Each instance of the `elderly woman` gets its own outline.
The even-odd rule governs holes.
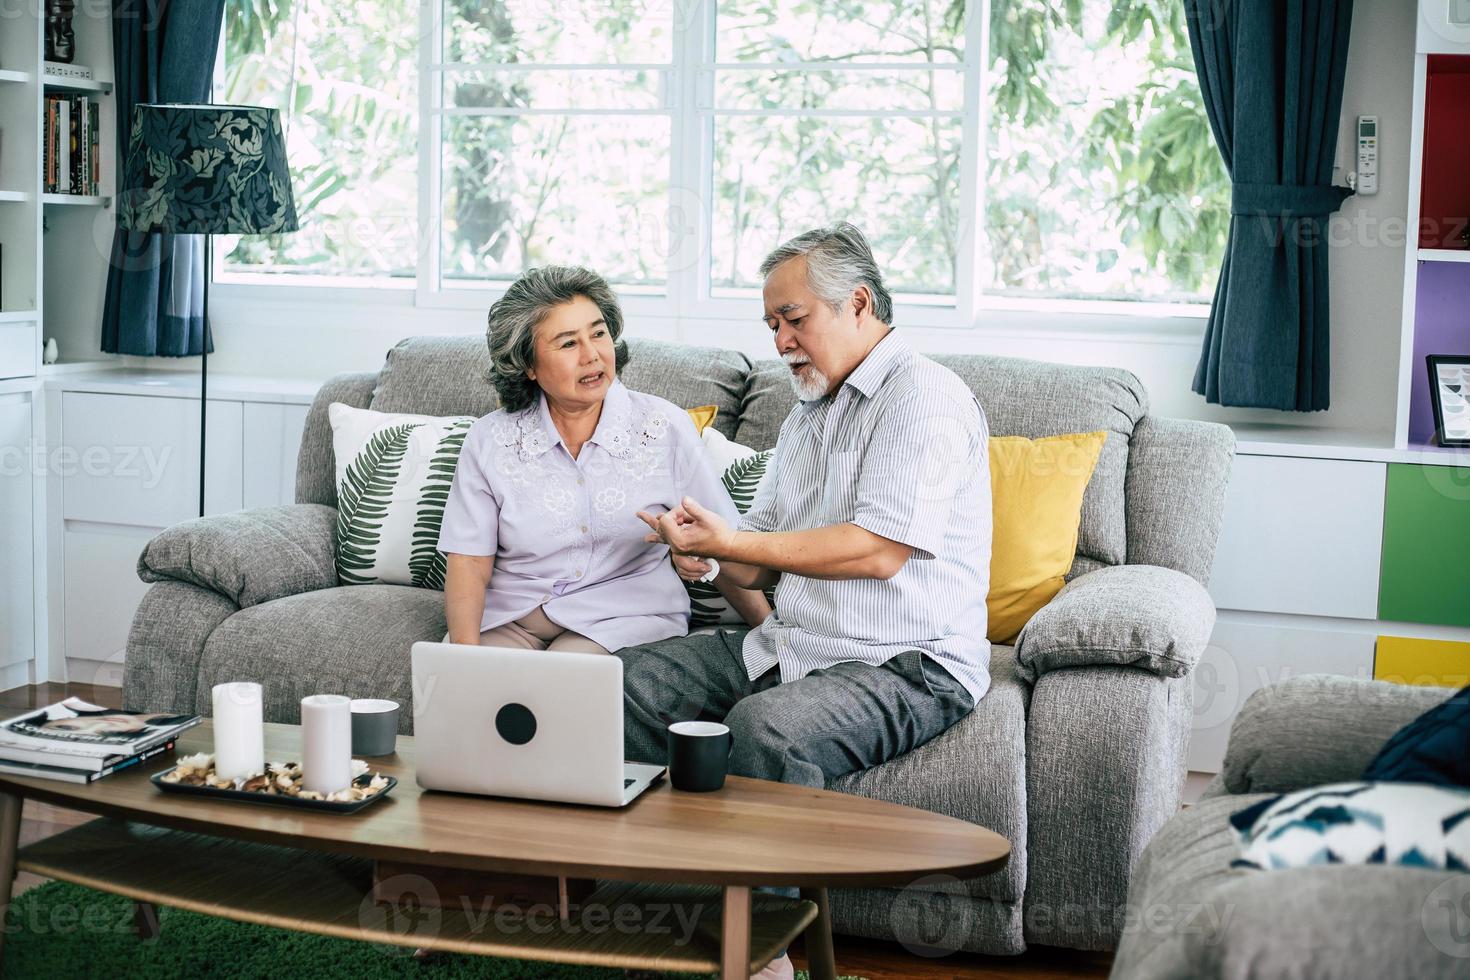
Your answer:
[[[450,642],[523,648],[602,653],[687,633],[690,608],[687,594],[663,544],[645,543],[648,528],[637,514],[673,510],[686,495],[709,504],[732,523],[739,518],[720,480],[705,460],[700,438],[687,412],[662,398],[629,390],[616,377],[628,359],[620,307],[603,278],[583,268],[545,267],[524,273],[489,310],[490,377],[503,407],[474,423],[466,436],[446,506],[438,547],[447,554],[446,607]],[[723,586],[733,604],[754,626],[771,611],[763,595]]]

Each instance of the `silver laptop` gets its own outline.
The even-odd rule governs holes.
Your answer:
[[[417,781],[422,788],[528,799],[617,807],[627,805],[665,772],[664,767],[624,762],[622,661],[613,656],[418,642],[411,649]]]

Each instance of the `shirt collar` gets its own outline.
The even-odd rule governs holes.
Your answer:
[[[605,396],[599,421],[589,442],[595,443],[613,455],[624,456],[631,450],[633,441],[630,429],[631,401],[628,391],[621,381],[615,378]],[[549,405],[544,392],[539,392],[537,411],[524,413],[520,425],[520,450],[523,456],[536,457],[564,442],[550,414]]]
[[[867,397],[871,397],[882,385],[894,367],[909,351],[909,345],[896,329],[890,327],[888,332],[874,347],[859,365],[849,374],[844,383],[853,387]]]

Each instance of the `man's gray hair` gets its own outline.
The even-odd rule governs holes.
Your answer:
[[[583,296],[597,306],[614,342],[616,372],[620,374],[630,358],[626,342],[622,341],[623,318],[615,293],[600,275],[581,267],[547,266],[528,270],[516,280],[489,309],[487,339],[491,363],[488,379],[497,392],[501,408],[513,413],[536,404],[540,387],[526,375],[527,370],[536,367],[535,330],[552,309]]]
[[[834,312],[839,312],[859,286],[867,286],[873,296],[873,315],[884,324],[892,326],[892,299],[884,284],[870,247],[863,233],[854,224],[845,221],[808,231],[789,240],[770,252],[758,269],[763,279],[788,260],[802,256],[806,256],[808,285]]]

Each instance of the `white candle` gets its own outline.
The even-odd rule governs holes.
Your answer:
[[[212,695],[215,767],[218,775],[228,779],[240,779],[264,772],[262,686],[253,682],[229,682],[212,686]]]
[[[344,696],[320,694],[301,699],[301,716],[303,747],[302,774],[302,789],[328,794],[347,788],[351,781],[351,722],[350,699]]]

